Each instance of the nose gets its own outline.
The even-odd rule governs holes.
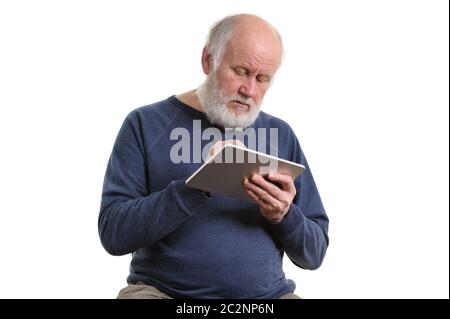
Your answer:
[[[245,79],[243,83],[241,85],[239,89],[239,94],[240,94],[247,98],[252,98],[253,100],[256,96],[257,89],[255,81],[255,78],[250,77],[246,79]]]

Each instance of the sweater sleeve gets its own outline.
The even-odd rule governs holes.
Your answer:
[[[328,232],[328,218],[325,212],[319,193],[305,157],[296,139],[293,160],[306,166],[304,172],[294,182],[297,192],[288,212],[284,219],[279,223],[275,223],[269,224],[269,227],[280,242],[284,250],[293,263],[304,269],[315,269],[319,268],[323,261],[329,243]]]
[[[98,224],[98,228],[101,242],[104,248],[112,255],[122,255],[130,253],[155,242],[163,238],[173,231],[184,221],[206,203],[208,196],[201,191],[187,187],[184,180],[176,180],[169,183],[165,189],[153,193],[148,192],[147,170],[140,126],[136,115],[132,112],[128,115],[123,124],[116,139],[108,164],[104,180]]]

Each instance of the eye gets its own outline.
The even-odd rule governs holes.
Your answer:
[[[236,75],[240,76],[244,76],[248,74],[247,68],[246,70],[244,67],[234,67],[233,70]]]
[[[266,75],[258,75],[256,78],[258,82],[262,83],[269,82],[270,82],[271,79],[270,76]]]

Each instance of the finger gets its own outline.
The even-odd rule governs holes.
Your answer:
[[[259,199],[257,195],[251,190],[247,188],[244,188],[245,191],[248,196],[254,201],[258,204],[259,204]]]
[[[240,140],[236,139],[238,140],[234,140],[234,144],[237,146],[244,148],[246,148],[245,144],[243,144]]]
[[[263,202],[267,204],[268,206],[273,207],[277,207],[278,203],[280,202],[269,193],[265,190],[249,180],[248,180],[244,183],[244,187],[252,191],[257,195],[258,199],[259,202]]]
[[[255,192],[249,189],[244,187],[244,189],[248,196],[259,206],[264,210],[270,210],[270,208],[267,203],[266,203],[260,198],[258,196]]]
[[[256,174],[252,176],[250,180],[255,184],[257,185],[265,191],[267,192],[273,197],[279,200],[283,199],[283,191],[278,187],[272,183],[264,179],[261,175]]]
[[[218,146],[218,145],[217,141],[216,143],[214,143],[211,147],[209,151],[209,155],[212,156],[214,155],[215,151]]]
[[[245,178],[242,185],[244,190],[249,196],[251,198],[256,202],[258,203],[259,199],[258,195],[257,194],[254,190],[250,189],[252,188],[251,182],[247,179],[249,178]]]
[[[284,174],[275,172],[271,172],[273,173],[268,174],[268,179],[271,181],[276,182],[282,185],[283,190],[285,190],[289,192],[293,191],[295,188],[295,186],[291,177],[291,176]]]
[[[216,141],[211,147],[209,151],[209,158],[212,157],[220,151],[224,146],[224,142],[222,141]]]
[[[242,148],[246,148],[246,146],[238,139],[235,139],[231,140],[226,140],[223,142],[225,146],[226,145],[235,145]]]

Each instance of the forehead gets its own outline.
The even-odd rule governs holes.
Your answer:
[[[278,40],[272,36],[262,35],[257,35],[253,36],[250,34],[235,34],[229,42],[225,51],[224,60],[231,64],[244,65],[253,69],[263,69],[269,72],[274,72],[279,65],[281,58],[281,49]]]

